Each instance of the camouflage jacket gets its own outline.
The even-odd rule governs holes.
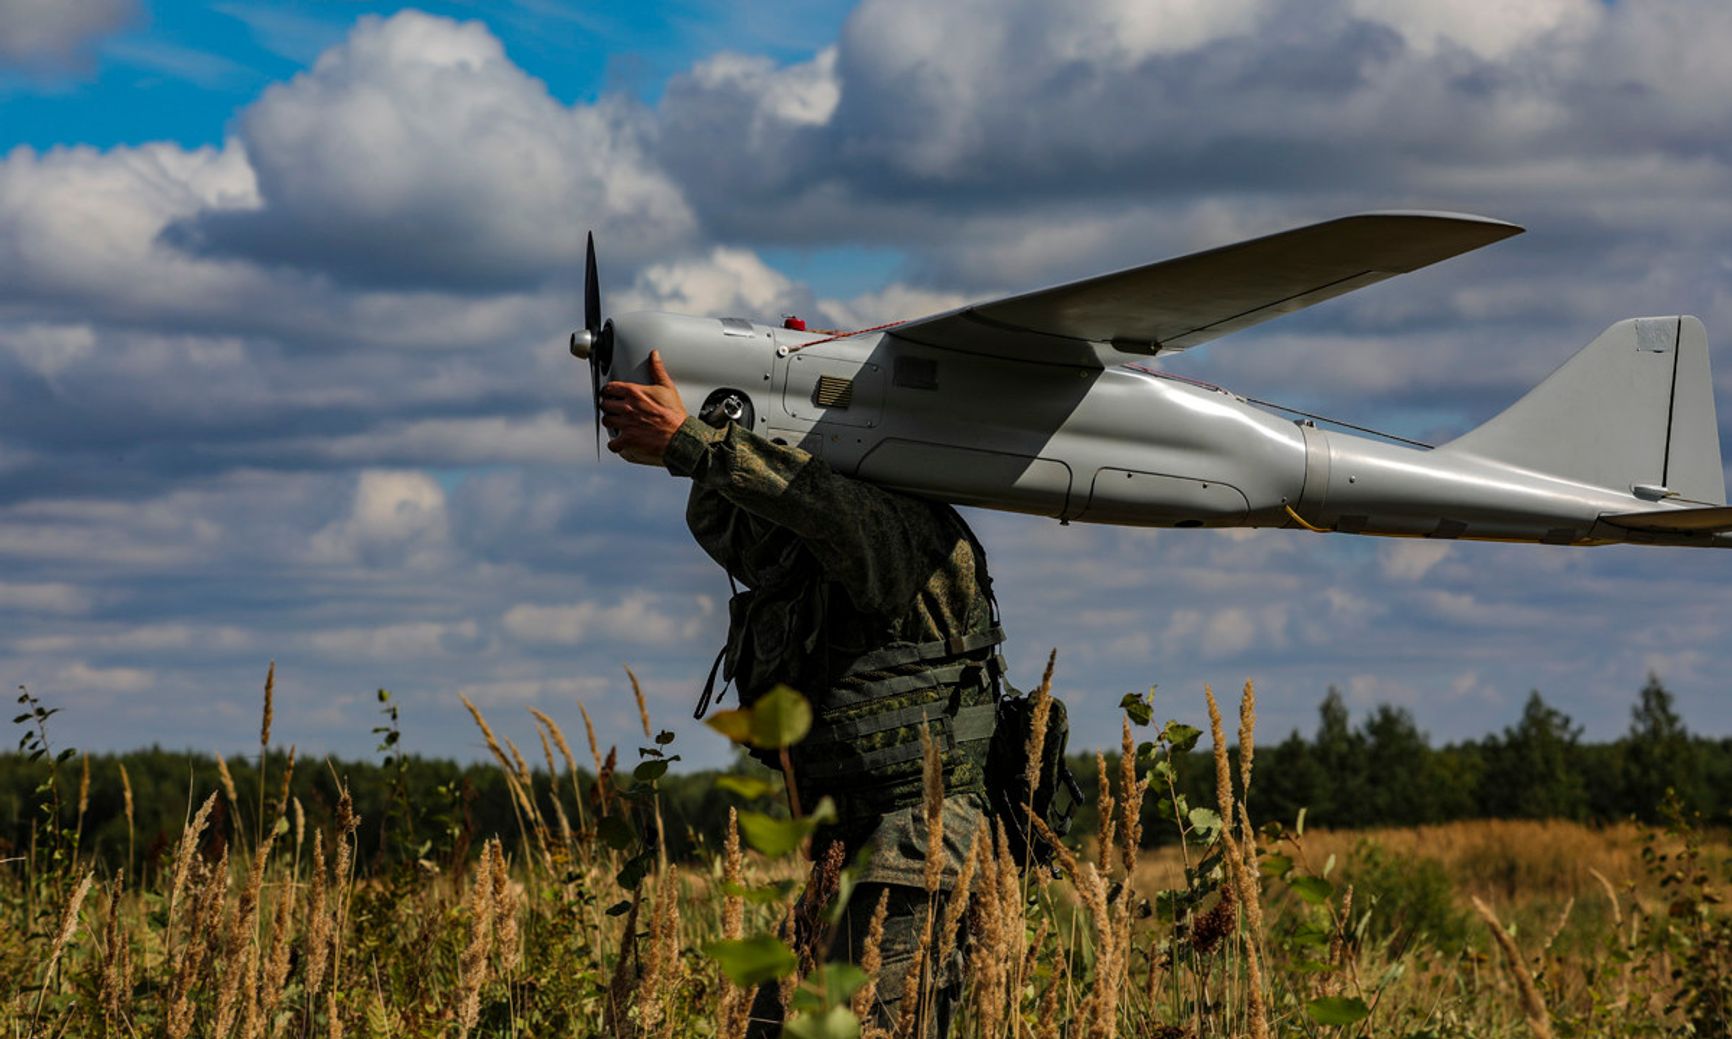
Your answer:
[[[746,704],[781,681],[804,693],[815,708],[814,734],[793,751],[794,777],[806,805],[832,796],[842,816],[839,835],[850,848],[875,845],[873,880],[918,884],[926,839],[920,813],[922,767],[918,753],[921,720],[958,717],[959,709],[985,706],[988,719],[994,697],[997,630],[988,581],[968,530],[952,508],[837,474],[821,460],[798,448],[773,443],[731,423],[720,431],[690,417],[674,435],[664,458],[669,471],[693,479],[686,520],[697,541],[745,590],[730,600],[730,625],[723,666]],[[984,742],[973,732],[974,739],[944,739],[947,859],[963,854],[984,806]],[[963,651],[939,661],[895,661],[898,649],[947,642]]]

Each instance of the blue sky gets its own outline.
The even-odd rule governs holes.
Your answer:
[[[397,692],[412,748],[465,757],[480,752],[456,697],[470,695],[508,732],[528,736],[528,705],[574,724],[580,698],[608,741],[630,748],[635,719],[622,668],[631,662],[689,762],[725,760],[722,741],[689,722],[689,705],[722,633],[726,583],[684,534],[678,480],[594,457],[583,371],[564,355],[585,229],[598,231],[608,306],[870,325],[1359,210],[1418,207],[1483,212],[1530,228],[1502,245],[1192,351],[1172,367],[1241,391],[1427,439],[1452,437],[1498,411],[1614,320],[1688,312],[1706,320],[1727,397],[1732,300],[1731,10],[1713,0],[1476,2],[1365,0],[1094,0],[1060,9],[1034,0],[862,0],[857,4],[169,4],[130,0],[0,0],[0,678],[62,706],[65,737],[91,749],[150,743],[236,751],[253,742],[264,662],[279,662],[278,734],[304,749],[367,753],[375,687]],[[1258,680],[1265,732],[1311,727],[1324,688],[1339,685],[1355,710],[1396,702],[1439,739],[1471,738],[1512,723],[1534,687],[1601,739],[1618,734],[1647,671],[1661,673],[1698,731],[1732,734],[1721,618],[1732,606],[1732,556],[1712,552],[1383,542],[1292,533],[1146,532],[979,514],[1024,679],[1056,644],[1081,744],[1112,742],[1118,696],[1158,683],[1164,711],[1196,717],[1202,685]]]

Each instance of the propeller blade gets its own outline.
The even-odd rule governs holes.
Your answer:
[[[596,457],[600,461],[600,445],[602,437],[601,386],[599,365],[592,353],[589,363],[592,380],[592,390],[594,405],[594,425]]]
[[[599,334],[602,323],[602,317],[597,264],[593,231],[588,233],[584,295],[584,327],[593,335]]]

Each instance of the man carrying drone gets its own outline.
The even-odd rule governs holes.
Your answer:
[[[611,381],[602,392],[602,421],[612,435],[608,448],[630,461],[660,466],[692,480],[686,520],[698,543],[746,589],[732,600],[725,662],[744,704],[783,682],[812,700],[816,718],[809,736],[791,750],[794,785],[806,806],[828,795],[840,814],[834,833],[849,857],[870,849],[828,958],[859,962],[871,917],[884,891],[889,890],[877,991],[880,1023],[893,1028],[906,995],[904,984],[925,915],[926,826],[922,802],[923,723],[940,743],[945,778],[943,888],[948,890],[988,810],[985,773],[1002,665],[995,648],[1001,640],[983,555],[970,530],[951,507],[842,476],[804,450],[771,442],[724,418],[719,429],[688,414],[658,354],[649,357],[650,385]],[[942,1035],[961,982],[958,963],[935,964],[934,1003],[925,1013],[931,1035]],[[780,1024],[774,985],[763,988],[753,1009],[754,1033],[772,1034]]]

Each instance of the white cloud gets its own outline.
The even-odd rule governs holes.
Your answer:
[[[312,646],[320,652],[333,656],[397,660],[410,657],[443,656],[467,649],[477,636],[479,627],[473,620],[454,622],[412,622],[378,626],[314,631],[308,638]]]
[[[1593,0],[1470,0],[1349,0],[1348,7],[1354,15],[1387,25],[1399,32],[1408,44],[1429,54],[1447,43],[1466,48],[1479,57],[1493,60],[1511,58],[1512,52],[1556,36],[1573,45],[1596,27],[1606,8]]]
[[[0,60],[29,65],[55,65],[69,60],[96,40],[115,32],[137,15],[135,0],[0,0]]]
[[[522,642],[567,645],[621,642],[650,645],[669,644],[696,636],[714,607],[713,601],[702,597],[692,600],[676,600],[649,593],[633,593],[615,602],[588,601],[564,605],[519,604],[506,611],[502,619],[503,629]]]
[[[1378,549],[1379,566],[1385,576],[1397,580],[1415,581],[1421,579],[1449,555],[1450,543],[1446,541],[1401,539],[1380,545]]]
[[[350,515],[321,529],[311,540],[311,558],[316,561],[334,563],[362,561],[375,565],[395,563],[424,567],[436,564],[443,557],[449,536],[444,489],[433,478],[420,471],[366,470],[359,474]]]
[[[62,582],[25,583],[0,581],[0,610],[40,612],[67,615],[86,614],[91,608],[94,598],[90,592],[76,585]]]
[[[240,119],[239,133],[260,185],[257,207],[208,212],[177,227],[180,240],[215,251],[338,274],[351,283],[462,287],[532,283],[581,261],[585,228],[593,228],[614,259],[642,259],[689,237],[694,223],[680,192],[645,153],[639,116],[628,102],[609,99],[592,106],[565,107],[508,58],[486,25],[405,11],[386,19],[363,17],[343,43],[323,53],[310,71],[269,89]]]
[[[59,671],[57,678],[57,691],[116,693],[137,693],[153,687],[158,682],[156,677],[150,670],[128,667],[104,667],[92,666],[82,662],[76,662],[66,666]]]
[[[752,251],[718,246],[705,255],[652,263],[641,270],[629,290],[621,294],[618,303],[621,310],[668,310],[687,314],[743,316],[773,322],[783,313],[801,309],[810,296]]]

